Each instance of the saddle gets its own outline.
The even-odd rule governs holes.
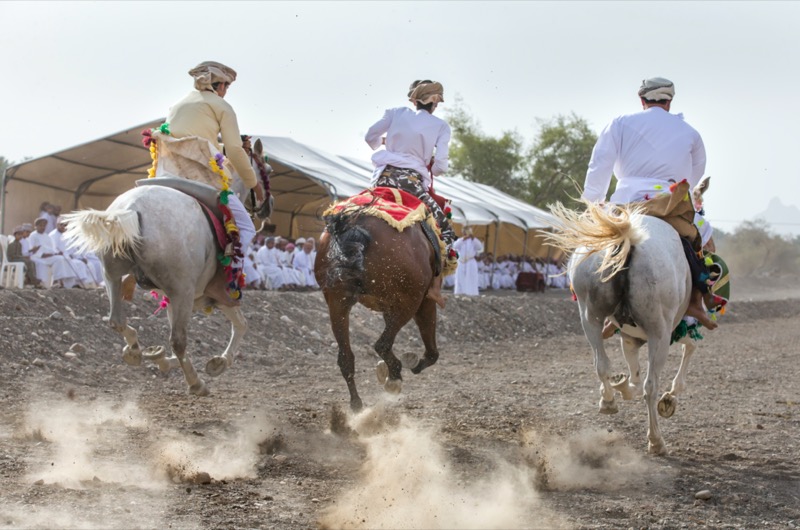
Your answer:
[[[442,273],[442,259],[446,246],[441,237],[441,232],[435,219],[425,204],[416,197],[400,189],[385,187],[374,187],[332,205],[323,213],[323,217],[341,212],[345,210],[359,210],[361,214],[379,218],[400,232],[419,222],[427,238],[434,249],[436,266],[434,271],[437,276]],[[449,271],[446,263],[445,276],[455,271]]]
[[[174,189],[192,197],[199,203],[208,220],[218,246],[218,250],[226,249],[228,242],[223,223],[223,216],[220,210],[218,201],[219,191],[210,185],[177,177],[160,177],[137,180],[134,184],[138,187],[145,186],[161,186]]]

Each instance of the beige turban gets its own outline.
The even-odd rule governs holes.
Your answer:
[[[409,100],[413,103],[419,103],[423,105],[426,105],[430,103],[439,103],[444,102],[443,95],[443,87],[441,83],[437,82],[424,82],[417,85],[409,94]]]
[[[198,91],[209,90],[213,90],[212,84],[220,82],[225,82],[230,84],[236,80],[237,74],[235,70],[220,63],[212,61],[204,61],[188,72],[195,80],[194,86]]]
[[[650,101],[657,101],[672,100],[675,93],[673,82],[664,78],[657,77],[643,80],[638,92],[639,96]]]

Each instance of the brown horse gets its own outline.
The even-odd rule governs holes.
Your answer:
[[[416,375],[437,361],[439,355],[435,338],[437,305],[425,296],[433,280],[436,255],[419,221],[400,232],[381,219],[363,214],[363,208],[349,209],[326,216],[326,230],[321,239],[315,264],[315,276],[322,289],[329,311],[332,329],[339,348],[338,363],[350,393],[352,410],[359,411],[363,406],[354,381],[354,356],[351,349],[349,333],[349,317],[352,308],[357,302],[384,315],[385,329],[373,347],[382,359],[377,366],[378,377],[388,392],[397,393],[401,391],[401,369],[404,364]],[[422,360],[415,354],[403,354],[403,364],[394,354],[392,349],[396,334],[413,318],[418,326],[425,348]]]

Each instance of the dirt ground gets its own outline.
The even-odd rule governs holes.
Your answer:
[[[164,376],[153,366],[130,367],[121,363],[122,339],[106,326],[107,300],[103,291],[0,291],[0,396],[0,528],[673,528],[682,527],[793,528],[800,525],[800,356],[800,292],[763,280],[734,284],[735,298],[718,331],[707,333],[690,365],[687,390],[674,417],[660,422],[671,454],[662,458],[646,455],[646,408],[641,401],[621,402],[619,415],[598,415],[599,388],[589,347],[581,332],[575,303],[563,292],[453,297],[439,317],[440,362],[416,377],[405,370],[402,394],[391,397],[377,384],[371,347],[381,328],[380,316],[357,307],[352,324],[359,392],[368,408],[356,417],[349,412],[347,390],[336,363],[336,350],[320,293],[246,292],[245,309],[251,326],[240,359],[218,379],[203,376],[213,392],[204,399],[188,395],[180,371]],[[218,313],[193,317],[190,351],[198,370],[228,342],[228,326]],[[139,291],[130,311],[144,346],[167,343],[167,315],[152,316],[158,303]],[[423,351],[414,327],[405,328],[398,339],[395,352]],[[659,384],[667,389],[681,359],[676,345]],[[616,370],[625,368],[618,344],[612,340],[608,346]]]

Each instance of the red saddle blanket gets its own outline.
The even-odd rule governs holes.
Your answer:
[[[329,215],[353,208],[361,209],[364,214],[371,215],[382,219],[399,231],[417,222],[425,220],[429,213],[426,205],[414,196],[404,191],[395,188],[381,187],[367,189],[356,195],[350,197],[332,205],[323,215]]]

